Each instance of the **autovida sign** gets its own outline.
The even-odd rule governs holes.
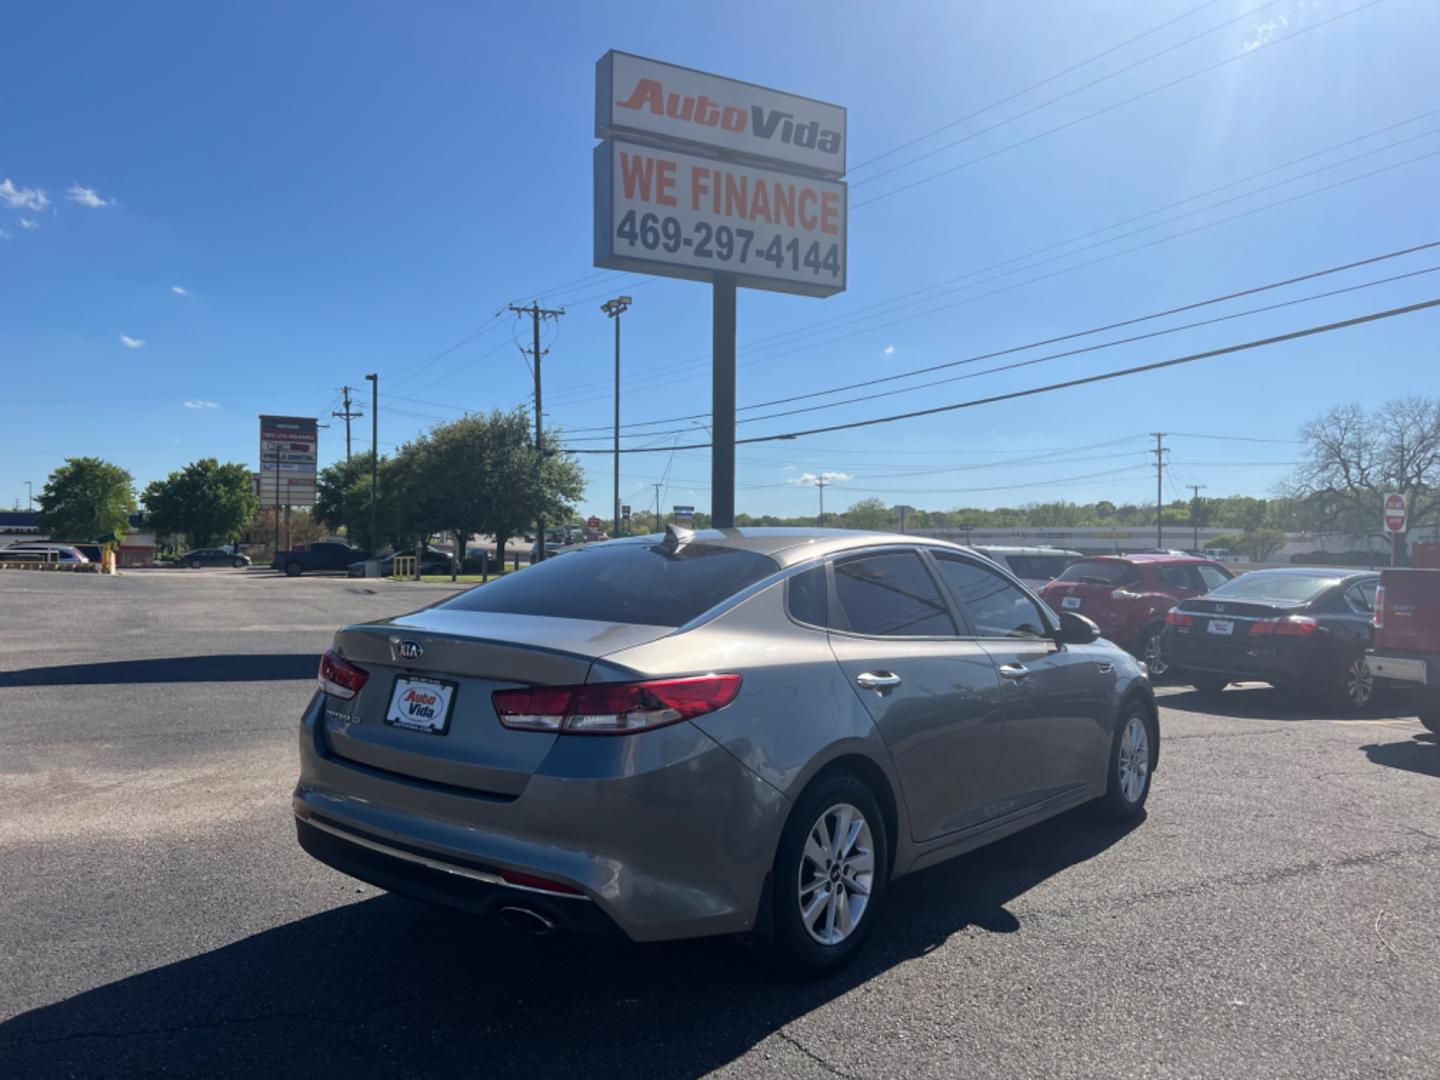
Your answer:
[[[260,449],[259,498],[264,506],[310,506],[315,500],[318,425],[315,418],[262,415],[260,419]]]
[[[602,141],[595,149],[595,266],[707,281],[730,274],[740,286],[824,297],[846,288],[847,191],[844,182],[847,116],[841,107],[731,79],[612,51],[597,63],[597,135]]]

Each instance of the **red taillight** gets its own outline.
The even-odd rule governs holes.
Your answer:
[[[566,895],[583,895],[581,890],[569,885],[526,873],[508,870],[501,870],[501,876],[504,881],[511,885],[529,889]]]
[[[1171,626],[1183,629],[1189,629],[1193,627],[1195,620],[1193,616],[1173,610],[1166,614],[1166,623]]]
[[[740,690],[741,678],[737,673],[622,683],[608,683],[495,691],[491,700],[501,724],[512,729],[580,734],[618,734],[652,729],[718,710],[732,702]]]
[[[1263,620],[1254,623],[1250,630],[1250,636],[1309,636],[1319,629],[1319,622],[1313,618],[1302,616],[1290,616],[1286,618]]]
[[[330,695],[345,700],[352,699],[368,681],[368,672],[350,663],[331,650],[326,650],[321,659],[318,674],[318,682],[321,690]]]
[[[1378,630],[1384,628],[1385,596],[1385,586],[1382,584],[1377,587],[1374,602],[1374,610],[1372,618],[1374,628]]]

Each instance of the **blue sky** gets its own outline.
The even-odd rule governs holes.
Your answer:
[[[505,5],[449,3],[28,5],[5,13],[7,92],[0,104],[0,503],[8,506],[70,454],[102,454],[146,482],[203,455],[256,464],[258,412],[328,416],[342,386],[381,372],[381,445],[388,450],[439,419],[527,400],[531,387],[507,301],[564,305],[544,362],[547,420],[587,447],[611,417],[611,327],[598,304],[618,292],[635,297],[624,324],[624,422],[658,421],[708,410],[709,287],[595,270],[591,263],[594,61],[613,47],[833,101],[849,108],[849,291],[823,300],[744,290],[739,303],[741,406],[1023,345],[1440,239],[1435,200],[1440,152],[1440,5],[1412,0],[1156,0],[1078,5],[1066,2]],[[1174,431],[1169,496],[1201,482],[1210,494],[1268,494],[1297,454],[1291,440],[1299,423],[1337,402],[1377,403],[1432,388],[1439,314],[1423,313],[1180,368],[916,420],[739,448],[740,511],[810,513],[817,499],[804,474],[843,473],[826,491],[827,510],[870,496],[926,507],[1154,498],[1145,432]],[[1217,347],[1440,296],[1439,272],[1078,356],[741,426],[742,437],[838,423],[996,394]],[[625,441],[668,448],[623,461],[624,500],[709,505],[709,452],[667,449],[706,438],[689,420],[637,429]],[[1440,265],[1436,248],[1136,328],[1142,332]],[[590,454],[586,511],[609,510],[611,459]],[[870,394],[1047,354],[1051,348],[884,384]],[[344,455],[339,422],[321,433],[322,462]],[[749,414],[865,396],[853,391]],[[369,448],[369,415],[355,427],[356,448]]]

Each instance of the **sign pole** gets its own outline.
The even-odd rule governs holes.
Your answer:
[[[733,274],[716,274],[713,283],[712,367],[712,528],[734,528],[736,411],[736,280]]]

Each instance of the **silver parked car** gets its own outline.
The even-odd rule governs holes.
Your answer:
[[[738,529],[692,533],[673,528],[666,534],[593,544],[404,617],[343,628],[320,664],[320,686],[300,725],[301,770],[293,801],[300,844],[318,860],[382,888],[483,913],[540,933],[558,927],[617,931],[636,941],[740,933],[763,945],[784,969],[808,973],[831,971],[852,957],[873,926],[890,879],[938,863],[1093,799],[1120,817],[1140,815],[1158,757],[1158,711],[1143,667],[1073,612],[1057,616],[997,566],[949,543],[904,536],[820,530]]]

